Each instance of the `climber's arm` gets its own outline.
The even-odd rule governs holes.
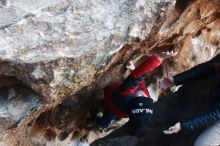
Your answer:
[[[182,129],[191,130],[207,125],[215,122],[220,121],[220,103],[218,103],[213,109],[208,111],[209,112],[203,113],[191,119],[180,122],[181,123],[181,127]]]
[[[179,74],[173,77],[174,80],[174,84],[177,85],[183,85],[181,84],[192,82],[203,78],[206,77],[213,75],[215,72],[215,65],[209,61],[198,65],[194,67],[189,70]]]
[[[213,75],[218,68],[220,68],[219,66],[214,63],[213,64],[212,60],[198,65],[186,71],[176,75],[173,77],[165,77],[160,80],[160,84],[159,85],[161,89],[166,89],[171,87],[175,85],[181,85],[187,83],[193,82],[206,77]]]
[[[188,120],[184,120],[175,124],[176,125],[172,126],[167,130],[163,131],[165,135],[166,134],[173,134],[177,133],[181,130],[193,130],[197,128],[199,128],[206,125],[214,123],[218,121],[220,121],[220,103],[216,103],[218,104],[213,108],[207,112],[201,114]]]
[[[151,57],[146,60],[140,65],[132,71],[130,75],[126,78],[119,90],[120,94],[125,96],[134,93],[136,91],[140,82],[143,81],[147,73],[153,70],[157,67],[162,63],[162,59],[157,55],[152,55]]]
[[[134,93],[137,89],[140,83],[141,82],[143,81],[147,73],[153,70],[159,66],[162,62],[162,60],[171,57],[173,57],[178,53],[173,51],[168,51],[166,52],[160,52],[162,53],[152,55],[151,57],[146,60],[140,65],[136,68],[132,68],[134,69],[131,73],[125,80],[119,90],[119,94],[123,96],[127,96],[128,95],[134,94]]]

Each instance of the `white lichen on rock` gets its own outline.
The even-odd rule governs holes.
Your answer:
[[[46,77],[46,73],[39,67],[37,67],[32,73],[32,74],[34,77],[34,78],[38,80],[38,79],[42,79],[45,75]]]

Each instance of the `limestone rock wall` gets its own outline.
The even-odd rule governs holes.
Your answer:
[[[1,44],[0,54],[1,60],[5,62],[7,67],[1,64],[1,73],[10,76],[15,76],[32,88],[43,95],[48,99],[54,99],[61,98],[69,94],[72,94],[82,87],[91,82],[93,76],[101,66],[105,65],[109,58],[119,50],[126,43],[134,38],[142,40],[150,33],[152,27],[163,11],[165,11],[171,0],[158,0],[144,1],[124,0],[120,1],[112,0],[108,1],[98,0],[89,1],[77,0],[57,0],[53,1],[49,0],[32,1],[26,0],[5,0],[1,2],[0,15],[0,46]],[[86,77],[87,81],[84,80]]]
[[[0,75],[17,77],[16,85],[24,87],[29,93],[24,92],[21,98],[12,98],[8,95],[0,96],[3,106],[7,109],[12,101],[17,105],[28,105],[18,109],[22,114],[14,115],[4,114],[4,108],[0,111],[0,121],[5,120],[4,116],[9,120],[13,119],[11,125],[4,124],[0,126],[2,145],[15,146],[13,145],[27,146],[44,145],[48,146],[53,145],[81,145],[80,140],[91,143],[96,139],[104,136],[111,131],[101,133],[92,129],[93,115],[101,104],[99,100],[103,97],[101,89],[111,83],[123,79],[126,73],[125,66],[128,61],[136,58],[144,53],[148,55],[152,53],[175,49],[179,53],[175,58],[165,61],[162,67],[164,76],[172,75],[187,69],[212,58],[217,54],[220,46],[219,40],[220,28],[219,14],[220,6],[219,0],[176,0],[151,0],[147,1],[137,0],[108,1],[102,0],[95,1],[73,0],[50,1],[10,0],[1,0],[0,5]],[[146,134],[145,139],[140,141],[135,137],[131,137],[124,134],[124,137],[108,137],[97,141],[92,145],[125,145],[143,145],[147,143],[157,146],[163,142],[167,145],[179,145],[178,140],[184,140],[185,135],[181,135],[175,140],[160,135],[160,128],[164,128],[171,124],[177,117],[166,118],[167,114],[160,110],[164,116],[155,119],[157,129],[147,129],[151,135]],[[168,99],[179,96],[175,94],[164,99],[158,105],[167,111],[171,110],[166,105],[174,106],[177,113],[181,113],[178,107],[182,106],[192,111],[197,106],[192,104],[192,109],[182,104],[184,100],[174,100],[170,103]],[[0,86],[9,90],[12,86],[9,79]],[[191,145],[196,135],[190,135],[194,137],[182,145]],[[37,96],[36,100],[32,100],[33,95]],[[183,118],[191,115],[184,115]],[[36,105],[33,109],[31,105]]]
[[[83,100],[77,101],[71,99],[77,99],[75,93],[80,92],[80,96],[84,87],[96,81],[96,77],[101,75],[103,71],[108,69],[112,64],[111,60],[120,49],[126,44],[134,40],[141,41],[145,39],[150,33],[153,27],[165,13],[164,13],[174,0],[153,0],[147,1],[137,0],[124,0],[120,1],[112,0],[108,1],[102,0],[94,0],[90,1],[80,0],[40,0],[36,1],[30,0],[0,0],[0,74],[6,77],[14,77],[20,81],[18,85],[23,87],[30,92],[38,92],[37,100],[32,100],[30,95],[25,92],[16,98],[12,98],[8,95],[1,96],[2,104],[0,120],[13,120],[9,127],[5,122],[1,122],[2,139],[7,129],[6,145],[33,145],[54,144],[49,142],[59,137],[64,137],[76,129],[77,122],[81,122],[84,115],[82,110],[83,106],[89,107],[90,98],[84,95]],[[22,113],[15,117],[10,113],[5,113],[5,109],[9,107],[15,108],[21,104],[22,108],[15,109]],[[12,85],[6,86],[11,80],[5,79],[6,80],[1,87],[11,91]],[[32,138],[32,125],[36,129],[43,129],[43,131],[36,133]],[[66,143],[58,140],[57,145]],[[38,100],[42,100],[42,104],[38,105]],[[109,78],[106,82],[106,84],[113,79]],[[35,111],[31,107],[37,105]],[[40,127],[43,121],[45,127]],[[10,102],[15,103],[11,107]],[[104,84],[98,86],[102,88]],[[87,91],[91,93],[91,88]],[[77,114],[80,116],[73,116]]]
[[[16,84],[15,84],[9,88],[5,87],[0,89],[0,138],[0,145],[4,146],[3,139],[5,134],[7,130],[18,126],[24,124],[26,117],[33,112],[33,111],[38,109],[42,104],[42,100],[40,96],[39,95],[28,88],[27,87]],[[1,80],[0,78],[1,83],[5,83],[4,82],[1,77]],[[9,82],[9,80],[6,81]]]

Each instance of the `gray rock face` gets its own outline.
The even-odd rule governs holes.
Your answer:
[[[79,0],[57,0],[49,1],[41,0],[37,1],[23,0],[5,0],[0,3],[0,54],[1,61],[7,60],[13,64],[6,64],[12,70],[5,70],[1,69],[1,74],[4,74],[17,77],[35,90],[48,98],[54,99],[73,93],[78,90],[74,83],[82,82],[80,86],[84,86],[92,80],[82,81],[80,78],[92,77],[100,66],[104,65],[111,56],[115,53],[127,42],[133,38],[139,38],[142,40],[149,34],[155,22],[160,16],[161,12],[165,10],[172,0],[154,0],[146,1],[124,0],[120,1],[112,0],[108,1],[98,0],[87,1]],[[66,94],[62,96],[60,86],[65,86],[69,91],[65,90]],[[65,59],[64,63],[51,65],[51,61],[63,62],[64,57]],[[22,63],[22,67],[16,67],[21,65]],[[47,89],[47,92],[42,88]]]
[[[123,0],[119,2],[114,0],[106,1],[101,0],[97,1],[65,0],[58,1],[60,0],[49,1],[41,0],[37,1],[23,0],[11,0],[10,2],[6,1],[2,1],[2,5],[8,5],[5,3],[10,3],[9,6],[1,8],[1,14],[0,27],[2,28],[1,35],[1,58],[6,59],[27,62],[47,61],[65,57],[74,57],[99,51],[99,55],[94,62],[99,62],[115,52],[128,40],[133,37],[137,37],[144,39],[149,33],[155,21],[158,17],[158,13],[162,7],[170,0],[143,1]]]
[[[21,86],[15,86],[11,88],[1,88],[0,91],[0,137],[0,141],[2,141],[6,130],[17,126],[22,124],[25,120],[25,119],[31,111],[36,110],[41,104],[41,100],[39,96],[39,95],[33,93],[33,91],[29,90],[25,87]]]

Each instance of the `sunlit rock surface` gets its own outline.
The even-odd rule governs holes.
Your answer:
[[[10,94],[5,94],[2,89],[0,93],[2,102],[0,120],[6,120],[11,122],[1,123],[0,130],[2,134],[0,138],[2,145],[17,146],[27,146],[44,145],[48,146],[81,145],[81,141],[89,143],[108,134],[111,131],[104,131],[94,130],[94,114],[101,106],[100,100],[103,96],[101,89],[107,85],[125,78],[127,73],[125,66],[129,60],[135,59],[144,53],[160,52],[173,49],[179,52],[174,59],[167,60],[159,71],[163,70],[164,76],[173,75],[188,69],[212,58],[218,53],[220,45],[220,23],[219,18],[220,0],[188,0],[184,1],[164,0],[135,1],[125,0],[120,1],[112,0],[107,1],[101,0],[96,1],[72,0],[35,1],[25,0],[1,0],[0,5],[0,74],[14,77],[20,80],[16,85],[24,87],[31,94],[25,94],[21,97],[12,98],[13,85],[9,85],[10,81],[0,83],[0,87],[10,89]],[[209,92],[205,90],[201,96],[190,98],[199,87],[194,88],[188,87],[181,89],[181,97],[179,93],[166,97],[158,102],[159,111],[154,121],[154,125],[146,126],[147,131],[142,140],[129,136],[125,133],[116,133],[117,137],[108,137],[96,141],[91,145],[122,145],[131,146],[136,145],[140,146],[148,143],[152,146],[166,145],[179,146],[191,145],[201,130],[191,134],[185,133],[172,137],[164,137],[160,130],[166,128],[181,118],[189,117],[200,111],[202,106],[194,103],[203,103],[201,99]],[[9,106],[12,110],[12,114],[5,112]],[[19,89],[19,93],[26,91]],[[159,92],[154,89],[157,96]],[[1,118],[7,115],[7,119]],[[155,71],[152,75],[159,73]]]
[[[149,34],[154,24],[159,18],[162,11],[166,10],[167,6],[170,4],[171,0],[131,1],[125,0],[120,1],[112,0],[108,1],[98,0],[87,1],[81,0],[41,0],[37,1],[23,0],[5,0],[1,2],[0,15],[0,43],[1,47],[0,52],[0,58],[5,61],[10,61],[6,64],[10,69],[5,70],[1,68],[1,73],[6,75],[15,76],[30,86],[35,90],[48,98],[56,99],[73,93],[90,82],[97,69],[106,64],[107,60],[120,49],[126,43],[134,38],[138,38],[142,40]],[[87,77],[87,81],[83,80]]]

